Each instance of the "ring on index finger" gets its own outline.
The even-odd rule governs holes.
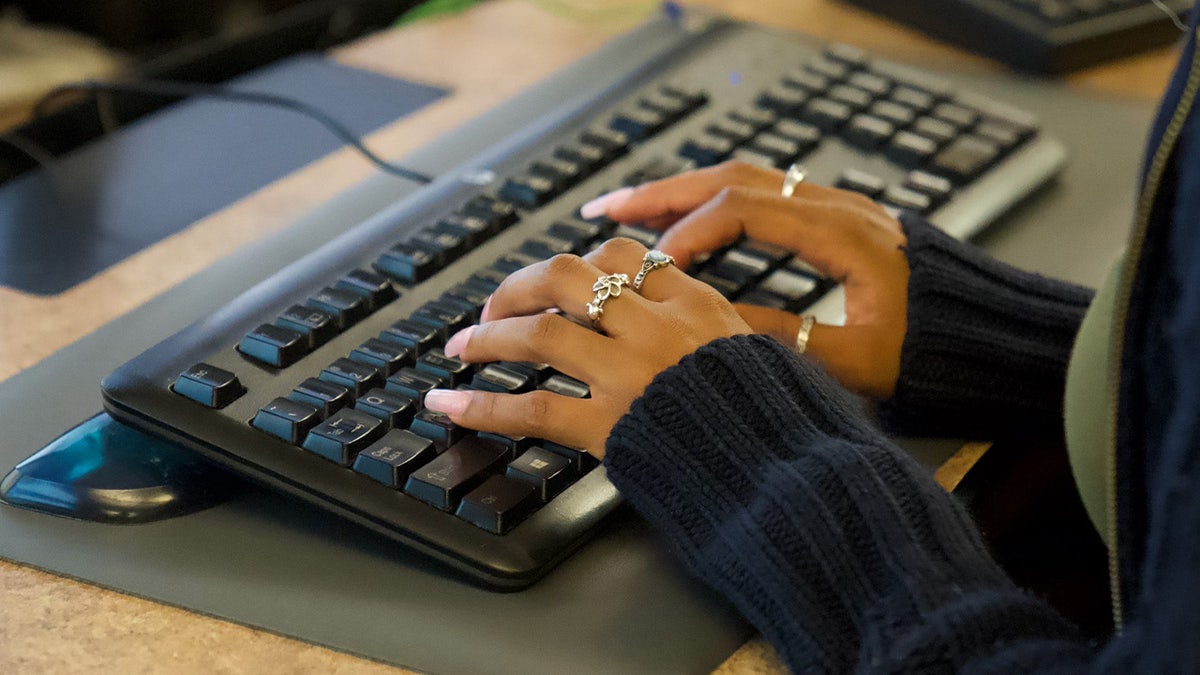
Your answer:
[[[792,163],[788,168],[785,174],[781,191],[782,196],[786,198],[792,197],[796,188],[806,178],[806,171],[802,164],[796,163]]]
[[[649,251],[644,255],[641,268],[636,275],[631,285],[634,291],[639,292],[645,280],[649,273],[660,268],[675,264],[675,259],[671,256],[656,249]]]
[[[586,312],[594,328],[599,329],[599,323],[603,315],[605,302],[610,298],[620,296],[623,287],[629,285],[630,281],[627,274],[622,273],[614,274],[600,275],[591,288],[596,294],[592,302],[586,305]]]

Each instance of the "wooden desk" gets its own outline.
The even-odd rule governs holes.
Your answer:
[[[75,672],[199,672],[396,673],[397,669],[223,621],[217,620],[0,561],[0,671],[12,673]],[[643,20],[658,3],[623,0],[558,0],[552,3],[495,0],[464,14],[379,34],[334,52],[339,61],[403,78],[450,86],[454,94],[373,134],[367,141],[386,156],[400,156],[507,98]],[[5,379],[157,295],[241,245],[280,228],[371,174],[371,167],[349,150],[341,150],[308,166],[142,252],[58,297],[38,298],[0,287],[0,380]],[[822,0],[693,0],[685,4],[708,7],[738,17],[848,42],[911,62],[936,67],[952,62],[963,69],[997,69],[993,64],[845,6]],[[1068,85],[1112,95],[1154,100],[1161,93],[1175,58],[1174,49],[1166,48],[1070,76]],[[720,673],[783,673],[769,647],[754,639],[722,666]],[[961,474],[954,463],[969,465],[978,448],[968,448],[939,472],[945,486]],[[39,318],[36,322],[5,320],[19,316]]]

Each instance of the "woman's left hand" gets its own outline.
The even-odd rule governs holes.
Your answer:
[[[627,285],[604,302],[598,332],[588,329],[587,306],[597,294],[591,289],[601,275],[625,273],[632,282],[648,249],[630,239],[613,239],[583,258],[563,254],[513,273],[501,284],[485,307],[480,324],[461,331],[446,343],[445,353],[475,363],[500,361],[541,362],[590,386],[590,399],[575,399],[544,390],[516,395],[477,391],[433,390],[424,399],[428,408],[448,415],[455,423],[476,430],[544,439],[584,450],[600,459],[610,431],[657,374],[714,339],[753,332],[731,304],[712,288],[670,265],[649,272],[639,293]]]

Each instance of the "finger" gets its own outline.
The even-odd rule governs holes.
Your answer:
[[[607,270],[617,270],[627,273],[631,282],[631,290],[644,263],[648,249],[637,241],[626,238],[616,238],[608,241],[595,250],[584,256],[585,260],[593,263],[597,268]],[[647,272],[638,293],[645,299],[656,302],[661,302],[678,294],[687,292],[692,285],[690,279],[680,270],[667,268],[674,268],[675,264],[668,264]]]
[[[709,200],[726,186],[735,185],[765,189],[774,187],[777,191],[782,184],[783,174],[777,171],[753,166],[742,162],[731,161],[644,184],[635,188],[624,188],[600,197],[581,208],[581,215],[588,218],[604,215],[621,222],[638,222],[682,216]]]
[[[815,323],[810,330],[804,353],[819,363],[842,385],[861,394],[881,398],[891,397],[898,376],[900,344],[894,340],[889,344],[887,336],[892,333],[902,339],[904,331],[882,331],[872,326],[838,326]],[[756,332],[770,336],[789,348],[795,349],[803,316],[768,308],[739,304],[734,307],[742,317]]]
[[[512,437],[522,436],[549,440],[569,447],[588,448],[595,445],[594,437],[599,432],[587,422],[596,416],[591,414],[592,399],[577,399],[542,390],[516,395],[467,390],[434,389],[426,394],[425,404],[428,409],[445,414],[456,424],[475,430],[495,433]]]
[[[879,254],[879,250],[893,251],[903,242],[900,236],[875,227],[853,226],[865,217],[854,204],[832,200],[809,200],[735,187],[724,189],[714,198],[675,224],[659,241],[659,248],[675,257],[680,267],[685,267],[699,256],[712,252],[746,237],[782,246],[811,264],[824,275],[843,282],[853,268],[869,272],[871,267],[865,257]]]
[[[757,333],[770,336],[782,343],[789,346],[793,346],[802,321],[802,317],[793,313],[765,307],[737,303],[734,308],[746,323]]]
[[[609,339],[573,322],[558,314],[540,313],[534,315],[505,318],[469,327],[457,333],[445,344],[444,351],[449,356],[455,356],[471,363],[483,363],[501,361],[545,363],[571,377],[584,381],[592,381],[596,363],[593,355],[605,348]]]
[[[590,322],[587,307],[598,296],[593,287],[599,277],[609,274],[587,260],[571,255],[558,255],[511,273],[491,296],[481,320],[485,322],[516,316],[534,315],[554,308],[585,324]],[[647,302],[627,287],[614,284],[610,288],[613,294],[603,302],[602,322],[606,330],[622,323],[621,316],[637,316],[638,304]]]

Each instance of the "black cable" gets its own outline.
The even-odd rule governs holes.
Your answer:
[[[61,85],[44,96],[35,107],[35,117],[42,117],[47,103],[65,93],[82,91],[94,94],[101,92],[131,93],[176,98],[197,96],[279,107],[308,116],[320,123],[345,143],[352,147],[368,160],[387,173],[420,183],[428,183],[434,181],[431,177],[383,159],[366,147],[361,140],[338,121],[320,109],[297,99],[266,93],[233,89],[218,85],[159,80],[146,80],[135,82],[117,82],[87,80]]]

